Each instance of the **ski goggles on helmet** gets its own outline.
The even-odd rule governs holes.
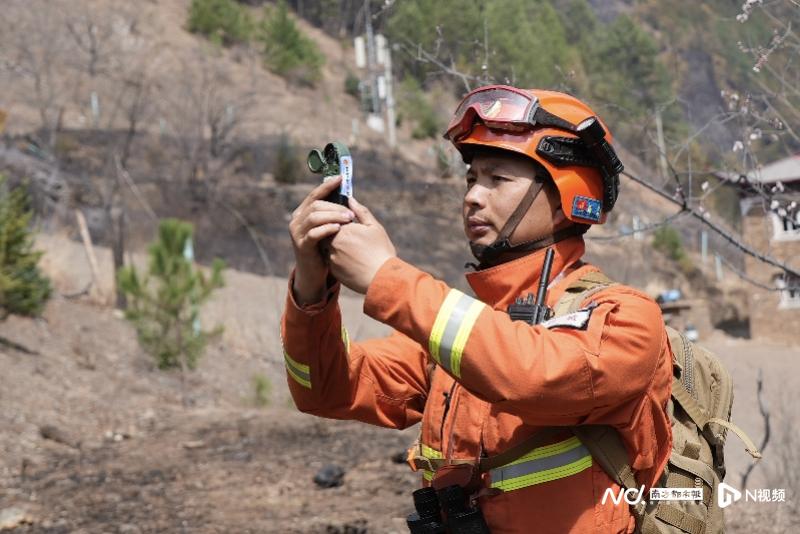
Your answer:
[[[459,105],[443,137],[455,142],[470,132],[478,119],[490,129],[519,133],[532,129],[536,125],[554,127],[574,132],[574,125],[548,112],[541,107],[537,97],[525,91],[513,87],[501,85],[492,85],[478,88],[469,93]]]

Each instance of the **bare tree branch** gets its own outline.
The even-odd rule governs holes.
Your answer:
[[[778,292],[788,290],[796,290],[800,289],[800,286],[796,287],[777,287],[760,282],[752,278],[737,267],[729,260],[718,253],[720,260],[724,265],[741,279],[746,282],[758,288],[773,292]]]
[[[232,214],[246,230],[258,252],[260,258],[265,267],[267,272],[270,276],[274,276],[274,272],[268,256],[266,252],[262,246],[254,229],[247,221],[241,213],[230,205],[223,201],[218,196],[214,198],[214,202],[216,202]]]
[[[120,156],[115,155],[114,159],[117,171],[122,179],[131,190],[138,201],[151,220],[158,222],[158,217],[150,205],[144,197],[139,188],[131,178],[128,172],[122,164]]]
[[[461,72],[455,68],[455,62],[451,60],[450,65],[447,65],[437,58],[436,55],[425,51],[421,44],[417,44],[407,39],[407,45],[400,44],[401,49],[419,62],[432,64],[447,74],[459,79],[463,85],[466,93],[472,90],[471,82],[481,83],[480,78],[470,75]],[[416,54],[411,51],[416,49]]]
[[[767,445],[768,445],[771,433],[770,418],[770,414],[763,397],[763,369],[759,367],[756,385],[760,413],[764,422],[764,437],[758,450],[763,452]],[[740,487],[744,490],[747,486],[747,482],[751,472],[757,463],[751,461],[741,478]]]

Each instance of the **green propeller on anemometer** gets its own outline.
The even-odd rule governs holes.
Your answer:
[[[324,175],[322,180],[326,181],[342,174],[342,181],[338,190],[330,194],[325,200],[343,205],[348,207],[348,199],[353,193],[353,159],[347,146],[340,142],[329,142],[323,150],[315,149],[311,150],[307,159],[308,168],[312,173]]]

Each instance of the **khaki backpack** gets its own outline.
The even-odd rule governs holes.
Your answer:
[[[702,500],[659,500],[650,502],[647,495],[631,509],[636,518],[637,532],[644,534],[712,534],[724,531],[723,509],[718,505],[717,494],[718,486],[725,476],[723,449],[728,428],[736,433],[745,444],[747,452],[757,460],[762,456],[752,441],[742,430],[730,421],[733,398],[732,380],[728,372],[713,353],[687,340],[685,336],[671,327],[665,326],[673,354],[673,376],[672,393],[667,408],[672,424],[673,445],[666,469],[655,488],[702,488]],[[570,428],[590,451],[593,457],[616,483],[626,489],[639,487],[633,475],[628,455],[619,435],[613,427],[600,425],[582,425]],[[577,311],[590,296],[615,284],[602,273],[592,272],[572,284],[555,306],[555,317]]]

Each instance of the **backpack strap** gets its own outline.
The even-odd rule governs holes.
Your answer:
[[[587,448],[608,475],[618,484],[627,488],[635,488],[637,484],[632,468],[630,467],[628,455],[619,435],[613,428],[607,425],[580,425],[571,427],[572,431]]]
[[[585,300],[589,297],[616,283],[599,271],[593,271],[584,275],[569,286],[554,307],[554,317],[571,313],[577,311]]]
[[[686,413],[704,434],[708,432],[707,426],[711,423],[717,424],[734,432],[742,441],[745,444],[746,450],[753,458],[758,459],[762,458],[762,455],[752,440],[742,429],[732,422],[719,418],[712,418],[708,417],[703,409],[690,393],[679,379],[673,378],[672,396]],[[716,443],[716,439],[710,439],[706,436],[709,443]]]
[[[611,479],[622,487],[628,489],[637,487],[638,485],[631,467],[627,451],[618,433],[613,427],[606,425],[581,425],[571,427],[572,431],[589,451],[594,459]],[[641,527],[638,532],[642,534],[658,534],[660,530],[651,516],[646,515],[647,504],[646,499],[642,499],[638,504],[629,506],[637,524]]]

